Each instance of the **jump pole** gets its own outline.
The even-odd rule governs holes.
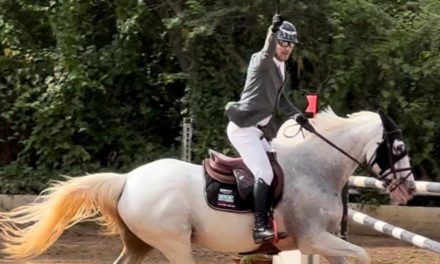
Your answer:
[[[409,243],[419,247],[425,249],[429,250],[438,254],[440,254],[440,243],[425,237],[395,226],[362,213],[357,211],[350,208],[348,212],[349,219],[353,220],[355,222],[369,227],[377,231],[391,236],[395,238]]]
[[[362,176],[351,176],[348,183],[350,187],[359,187],[374,188],[382,190],[384,190],[383,184],[382,181],[378,180],[374,178]],[[440,183],[436,182],[418,181],[416,181],[416,185],[417,195],[440,195]]]

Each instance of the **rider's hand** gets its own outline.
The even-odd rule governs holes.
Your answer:
[[[280,14],[276,13],[273,17],[272,22],[272,32],[274,33],[278,32],[278,31],[284,20],[282,16]]]
[[[301,113],[294,115],[294,117],[293,117],[298,124],[302,127],[310,132],[315,132],[315,130],[313,126],[309,123],[308,119],[304,114]]]

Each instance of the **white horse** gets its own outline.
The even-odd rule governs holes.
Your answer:
[[[65,229],[86,218],[96,219],[111,231],[120,234],[124,247],[115,263],[142,263],[148,252],[154,248],[162,252],[171,263],[188,264],[196,263],[192,253],[192,244],[224,252],[248,252],[258,248],[252,237],[253,217],[251,213],[240,214],[214,210],[206,204],[204,190],[204,172],[202,166],[173,159],[162,159],[143,165],[126,174],[100,173],[73,178],[57,183],[50,188],[34,203],[0,214],[0,223],[4,247],[3,252],[10,257],[19,259],[36,257],[41,254],[56,241]],[[318,254],[324,257],[331,263],[347,263],[346,257],[355,257],[362,263],[369,263],[369,258],[364,249],[341,239],[335,235],[339,229],[342,214],[341,191],[358,165],[311,133],[299,134],[292,139],[285,135],[296,134],[298,127],[294,128],[289,122],[283,125],[273,143],[280,164],[285,173],[284,196],[275,210],[275,217],[281,231],[288,231],[289,237],[274,245],[283,250],[298,249],[305,254]],[[375,160],[374,170],[391,181],[392,198],[403,204],[415,194],[415,183],[400,132],[386,115],[363,111],[353,114],[346,118],[337,117],[329,108],[310,121],[319,132],[361,162]],[[379,151],[385,145],[385,154]]]

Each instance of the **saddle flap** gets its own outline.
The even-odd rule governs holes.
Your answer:
[[[237,187],[238,185],[239,195],[240,195],[242,199],[247,199],[246,198],[253,190],[253,186],[255,181],[253,175],[249,170],[239,169],[238,169],[233,170],[233,171],[236,181]]]

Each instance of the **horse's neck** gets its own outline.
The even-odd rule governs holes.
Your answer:
[[[380,135],[374,127],[368,126],[357,126],[350,129],[343,129],[335,133],[331,133],[330,140],[339,147],[360,163],[364,163],[366,158],[366,153],[370,146],[379,140]],[[335,168],[335,172],[326,177],[333,177],[333,181],[337,184],[338,188],[342,188],[359,165],[359,164],[355,162],[335,148],[329,146],[329,148],[334,148],[328,152],[329,153],[322,152],[320,156],[320,160],[324,160],[325,164],[339,164]]]
[[[280,162],[284,167],[295,166],[299,168],[293,170],[298,175],[291,175],[287,174],[286,177],[293,177],[293,180],[299,180],[298,177],[306,177],[307,181],[314,180],[318,182],[327,182],[335,188],[340,189],[344,186],[350,176],[359,165],[351,160],[335,148],[326,143],[315,135],[311,135],[302,142],[288,146],[277,145],[277,150],[280,154],[279,156]],[[381,131],[378,131],[378,126],[362,125],[347,127],[322,132],[323,136],[339,147],[361,163],[365,161],[366,152],[370,145],[379,140]]]

